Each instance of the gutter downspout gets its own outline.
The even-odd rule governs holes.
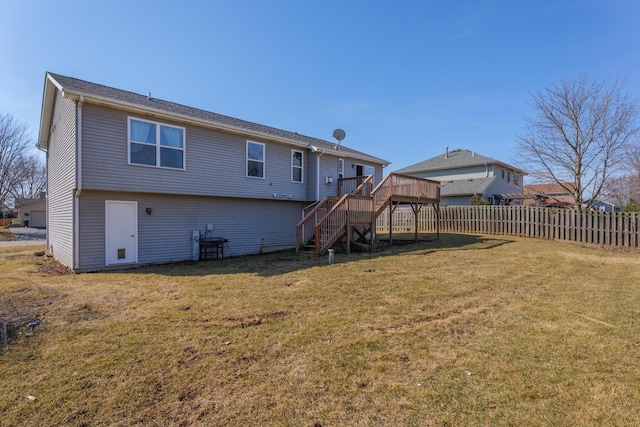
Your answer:
[[[48,196],[49,192],[48,167],[48,150],[41,147],[39,143],[36,143],[36,148],[44,153],[45,153],[45,166],[46,175],[45,189],[47,196],[45,200],[45,213],[46,211],[45,224],[46,228],[49,229],[49,214],[50,210],[49,205],[49,200]],[[48,252],[50,248],[49,243],[49,237],[50,233],[46,233],[46,245],[45,250]]]
[[[83,113],[84,95],[80,95],[80,99],[77,103],[77,118],[76,122],[77,126],[76,136],[77,140],[76,161],[76,186],[74,204],[74,217],[73,222],[74,226],[73,241],[74,258],[73,262],[75,270],[79,268],[79,198],[82,192],[82,132],[83,122],[82,124]]]
[[[316,191],[316,202],[318,202],[321,200],[320,197],[320,157],[324,154],[324,150],[319,150],[316,154],[317,166],[317,170]]]

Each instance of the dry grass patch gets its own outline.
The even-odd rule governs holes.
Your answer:
[[[0,227],[0,241],[14,241],[18,240],[16,236],[13,234],[8,226],[4,226],[6,227]]]
[[[47,275],[37,268],[41,258],[0,249],[0,315],[31,307],[43,320],[28,339],[23,328],[0,360],[3,376],[2,425],[593,425],[640,425],[637,407],[640,385],[637,363],[640,352],[640,274],[637,254],[612,253],[552,242],[499,237],[443,235],[439,241],[425,241],[372,254],[337,254],[335,265],[326,265],[326,260],[277,254],[200,263],[143,268],[124,272],[74,275]]]

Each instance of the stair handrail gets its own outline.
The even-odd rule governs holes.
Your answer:
[[[296,240],[297,238],[296,250],[298,254],[303,243],[309,241],[315,232],[315,226],[319,220],[316,214],[320,210],[326,207],[331,201],[335,201],[338,197],[331,196],[327,196],[319,202],[317,204],[296,226]]]
[[[323,217],[318,220],[314,228],[315,236],[315,255],[318,256],[331,247],[332,244],[342,235],[342,231],[346,230],[347,216],[344,212],[348,212],[348,201],[351,194],[345,194],[335,204]],[[325,226],[329,228],[326,230],[321,230]]]

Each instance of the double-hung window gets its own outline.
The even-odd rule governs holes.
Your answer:
[[[344,159],[340,159],[342,158],[338,159],[338,167],[337,171],[338,179],[343,179],[344,177]]]
[[[303,183],[303,152],[296,150],[292,150],[291,167],[291,178],[292,182]]]
[[[265,144],[249,141],[247,141],[246,149],[247,171],[247,177],[265,178]]]
[[[185,128],[139,119],[129,117],[129,164],[133,164],[178,169],[185,169],[184,155],[185,155]]]

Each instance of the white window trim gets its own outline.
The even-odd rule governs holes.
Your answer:
[[[172,170],[186,170],[186,128],[166,123],[153,121],[132,116],[128,116],[127,125],[127,138],[128,142],[127,149],[128,164],[134,166],[158,168]],[[156,125],[156,140],[155,144],[131,140],[131,120],[149,123]],[[156,147],[156,165],[149,165],[138,163],[131,163],[131,143]],[[170,127],[182,130],[182,134],[183,140],[182,142],[183,148],[175,147],[168,147],[160,145],[160,126]],[[182,151],[183,155],[182,168],[177,168],[160,165],[161,161],[161,147]]]
[[[254,141],[246,140],[246,147],[245,172],[247,178],[258,179],[266,179],[266,144]],[[249,144],[262,145],[263,149],[262,151],[263,155],[263,159],[261,161],[263,166],[262,171],[264,176],[255,176],[249,175],[249,161],[261,162],[259,161],[261,160],[249,159]]]
[[[300,184],[304,183],[304,152],[299,150],[292,149],[291,152],[291,182],[294,183],[300,183]],[[300,166],[296,166],[293,164],[294,154],[295,153],[299,153],[301,156],[301,164]],[[300,169],[300,181],[298,181],[294,180],[294,170],[296,169]]]
[[[340,158],[338,160],[338,170],[337,172],[339,180],[341,177],[343,180],[344,176],[344,159]]]

